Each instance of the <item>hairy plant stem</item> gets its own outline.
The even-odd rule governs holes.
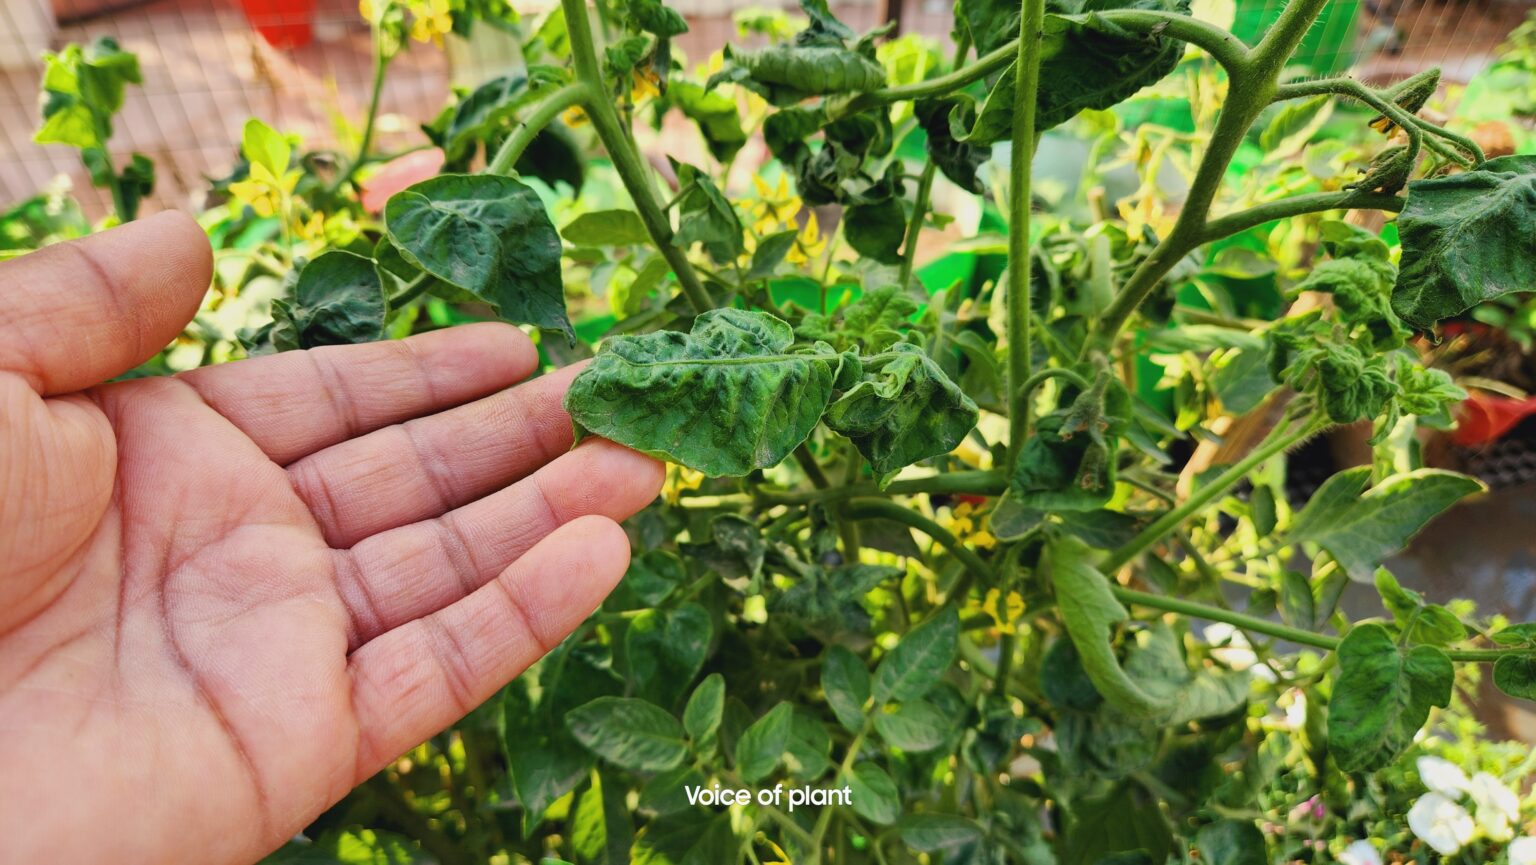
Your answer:
[[[1027,437],[1030,423],[1028,394],[1024,386],[1032,375],[1032,350],[1030,328],[1032,259],[1030,250],[1031,176],[1038,135],[1036,125],[1045,0],[1023,0],[1016,66],[1009,193],[1009,241],[1008,245],[1009,281],[1006,293],[1007,384],[1009,429],[1007,468],[1011,477]]]
[[[1240,40],[1223,29],[1186,15],[1148,10],[1107,10],[1096,13],[1101,18],[1132,31],[1144,34],[1154,33],[1200,47],[1230,71],[1247,63],[1247,49]],[[969,64],[944,75],[911,84],[881,89],[858,95],[841,105],[830,108],[833,117],[849,115],[873,107],[904,101],[945,96],[988,76],[1005,70],[1019,58],[1019,40],[1012,40]]]
[[[753,491],[754,498],[766,505],[796,505],[818,502],[836,501],[863,496],[929,494],[944,495],[951,494],[998,495],[1006,488],[1006,480],[1002,472],[977,470],[946,473],[929,477],[893,481],[883,489],[873,482],[863,482],[836,487],[829,486],[810,491],[786,491],[758,488]]]
[[[1110,347],[1138,307],[1147,299],[1177,262],[1206,241],[1208,215],[1227,170],[1247,132],[1264,109],[1274,100],[1279,74],[1308,29],[1326,5],[1327,0],[1292,0],[1256,47],[1228,68],[1229,92],[1174,227],[1139,266],[1100,319],[1094,338],[1084,346],[1103,349]]]
[[[898,279],[898,285],[904,290],[909,288],[912,280],[919,236],[929,204],[937,167],[935,162],[929,160],[925,165],[919,178],[913,212],[909,221]]]
[[[667,216],[658,203],[648,169],[636,150],[629,132],[621,121],[611,100],[604,98],[606,87],[595,50],[585,0],[561,0],[571,46],[571,52],[577,80],[586,86],[588,93],[581,103],[614,164],[615,169],[635,205],[648,234],[672,269],[695,312],[701,314],[712,309],[714,304],[688,259],[686,251],[673,243],[674,232]]]
[[[371,29],[373,53],[373,67],[369,102],[366,112],[363,129],[355,157],[349,163],[346,169],[331,186],[332,190],[340,189],[353,179],[357,171],[366,160],[374,138],[386,74],[391,58],[386,56],[377,23],[371,23]]]
[[[1258,465],[1326,428],[1328,422],[1312,418],[1292,429],[1288,422],[1291,416],[1289,412],[1263,441],[1248,454],[1214,479],[1201,486],[1182,504],[1166,512],[1126,544],[1113,552],[1102,565],[1106,573],[1112,573],[1131,561],[1161,540],[1245,478]]]
[[[1197,602],[1130,589],[1111,583],[1111,591],[1122,604],[1133,604],[1215,622],[1222,622],[1246,630],[1304,645],[1331,651],[1337,649],[1342,638],[1288,626],[1281,623]],[[1506,649],[1480,649],[1444,650],[1452,661],[1464,663],[1493,663],[1506,654],[1529,656],[1529,650],[1524,648]]]
[[[500,147],[485,170],[493,174],[506,174],[513,168],[525,150],[548,125],[563,112],[572,107],[595,99],[588,84],[584,82],[573,82],[562,87],[543,99],[521,120]]]
[[[1471,139],[1432,123],[1397,105],[1387,97],[1356,79],[1345,77],[1338,77],[1281,85],[1273,98],[1277,101],[1320,95],[1336,95],[1354,99],[1376,109],[1406,131],[1413,128],[1446,141],[1460,148],[1478,165],[1486,160],[1486,155],[1479,145]]]
[[[1348,209],[1372,209],[1395,213],[1401,211],[1407,202],[1404,198],[1388,193],[1358,190],[1311,193],[1268,202],[1207,222],[1204,228],[1203,242],[1211,242],[1229,237],[1265,223],[1307,214]]]
[[[897,522],[922,532],[953,555],[966,569],[965,575],[947,594],[946,601],[962,598],[975,578],[980,578],[987,582],[993,582],[993,572],[989,565],[950,532],[931,519],[910,509],[891,501],[880,499],[853,499],[846,505],[845,512],[851,519],[885,519]]]

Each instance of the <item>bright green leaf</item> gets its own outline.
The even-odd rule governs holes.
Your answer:
[[[678,766],[688,754],[684,730],[674,717],[655,705],[639,699],[616,697],[601,697],[566,714],[567,726],[578,741],[594,753],[617,766],[636,771],[665,771]]]

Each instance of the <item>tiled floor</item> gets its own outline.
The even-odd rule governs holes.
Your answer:
[[[312,147],[335,142],[338,118],[358,123],[366,101],[371,71],[367,29],[351,0],[321,0],[315,15],[316,42],[292,52],[274,49],[253,33],[235,0],[158,0],[145,4],[127,0],[128,5],[61,29],[55,45],[109,35],[140,56],[146,83],[130,90],[112,147],[121,157],[138,150],[155,159],[160,175],[154,207],[196,207],[207,176],[225,173],[233,158],[242,122],[253,115],[303,136]],[[1529,3],[1492,0],[1382,0],[1381,6],[1402,5],[1399,18],[1408,37],[1400,55],[1377,53],[1367,66],[1374,73],[1392,75],[1440,62],[1451,79],[1465,78],[1485,63],[1492,49],[1521,18]],[[90,213],[101,214],[106,201],[88,184],[74,152],[61,146],[39,146],[30,141],[37,122],[38,68],[0,71],[0,205],[30,195],[60,174],[69,175]],[[420,142],[415,124],[434,115],[446,100],[450,69],[442,50],[430,45],[415,45],[395,62],[384,95],[381,147]],[[690,57],[700,59],[735,35],[729,15],[697,14],[678,47]],[[944,39],[953,23],[948,0],[905,0],[904,26]],[[855,29],[871,26],[884,7],[880,0],[849,1],[838,11]],[[117,2],[122,0],[55,0],[66,4]],[[694,0],[693,8],[706,8],[723,0]],[[0,19],[0,42],[14,37]]]

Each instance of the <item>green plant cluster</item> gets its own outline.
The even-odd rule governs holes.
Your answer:
[[[1532,288],[1536,262],[1536,156],[1488,158],[1472,139],[1418,116],[1439,82],[1433,71],[1384,89],[1346,78],[1298,79],[1287,64],[1326,2],[1293,0],[1254,45],[1192,14],[1186,0],[958,0],[952,62],[907,37],[853,32],[820,0],[802,0],[803,19],[752,17],[753,48],[728,47],[712,75],[689,74],[670,44],[688,25],[658,0],[565,0],[536,26],[522,27],[527,69],[463,93],[423,130],[445,153],[445,171],[393,195],[376,218],[357,203],[374,163],[371,111],[354,156],[320,159],[256,120],[246,127],[241,170],[215,187],[231,204],[210,232],[226,249],[194,362],[392,337],[485,314],[535,329],[552,364],[594,354],[565,397],[579,434],[608,438],[670,462],[667,494],[627,524],[635,557],[620,587],[579,630],[496,699],[356,792],[270,861],[671,863],[1240,863],[1337,861],[1352,841],[1381,838],[1431,862],[1403,825],[1409,801],[1383,791],[1420,782],[1408,767],[1426,729],[1466,717],[1454,687],[1482,675],[1513,697],[1536,698],[1533,630],[1428,601],[1381,567],[1433,518],[1482,488],[1476,480],[1422,465],[1417,429],[1446,427],[1463,390],[1414,351],[1415,337],[1485,301]],[[104,63],[122,71],[104,97],[50,72],[47,128],[71,126],[91,161],[133,66],[102,46],[49,61],[86,83]],[[1084,188],[1114,184],[1108,153],[1131,141],[1134,207],[1053,197],[1031,169],[1044,134],[1069,128],[1092,144]],[[1371,423],[1374,462],[1334,474],[1305,503],[1286,500],[1285,455],[1326,429]],[[944,284],[915,266],[921,237],[949,224],[932,203],[940,174],[985,211],[964,273]],[[711,164],[672,162],[664,176],[642,158],[634,130],[675,112],[697,126]],[[1169,455],[1214,442],[1218,417],[1266,418],[1255,445],[1185,477]],[[849,789],[847,804],[700,806],[690,790]],[[756,204],[734,198],[727,176],[744,144],[760,134],[792,202],[764,182]],[[1147,89],[1186,87],[1187,129],[1136,119],[1128,102]],[[408,20],[383,7],[374,17],[381,80]],[[1339,609],[1349,584],[1375,585],[1383,613],[1357,622]],[[263,285],[271,320],[238,332],[228,322]],[[606,193],[581,171],[586,134],[612,166]],[[1148,179],[1172,158],[1186,159],[1188,186],[1176,195]],[[1399,214],[1386,232],[1342,220],[1352,210]],[[1477,860],[1515,861],[1503,838],[1487,837]],[[802,207],[838,219],[828,245]],[[1514,778],[1530,771],[1490,752],[1486,761]]]

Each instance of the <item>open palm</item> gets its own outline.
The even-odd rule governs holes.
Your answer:
[[[569,370],[506,389],[533,371],[536,355],[528,339],[508,325],[482,324],[392,342],[289,353],[162,378],[100,384],[154,354],[193,316],[208,280],[211,256],[201,230],[185,216],[163,215],[77,243],[51,247],[0,267],[0,768],[0,862],[238,863],[259,858],[400,753],[455,721],[554,645],[598,604],[628,564],[628,544],[617,524],[655,496],[662,471],[649,459],[600,440],[570,450],[570,423],[560,406]]]

